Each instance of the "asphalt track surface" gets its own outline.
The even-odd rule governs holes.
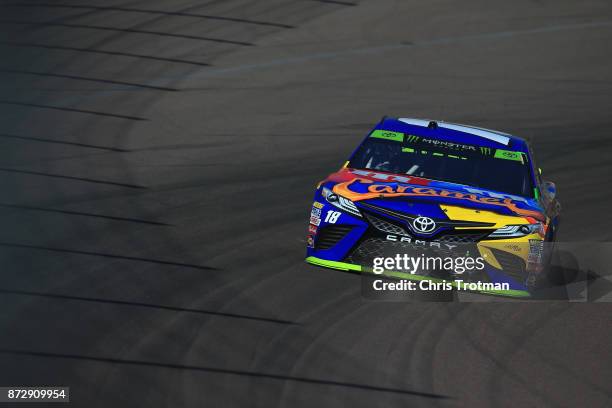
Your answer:
[[[564,208],[560,240],[609,241],[612,237],[610,210],[612,171],[612,3],[605,1],[394,1],[272,0],[21,2],[4,0],[0,9],[0,89],[0,385],[70,385],[72,406],[222,407],[605,406],[612,405],[612,306],[607,303],[416,303],[367,301],[361,296],[359,276],[304,265],[304,237],[314,184],[338,167],[381,115],[438,118],[508,131],[532,139],[546,178],[556,181]]]

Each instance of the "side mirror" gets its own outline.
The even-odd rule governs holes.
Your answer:
[[[544,181],[542,184],[542,185],[545,190],[547,194],[550,198],[554,198],[556,195],[556,186],[554,182],[548,181]]]

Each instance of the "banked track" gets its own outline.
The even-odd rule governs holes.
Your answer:
[[[0,259],[2,266],[0,289],[0,385],[70,385],[72,406],[216,407],[221,406],[609,406],[611,394],[611,308],[605,303],[423,303],[373,302],[362,299],[359,276],[316,268],[303,263],[305,226],[314,184],[339,165],[372,124],[383,114],[438,118],[496,128],[532,138],[546,176],[557,182],[564,208],[561,240],[604,241],[610,240],[610,145],[612,8],[603,1],[519,2],[493,4],[484,1],[423,3],[389,1],[275,0],[267,1],[1,2],[0,188]]]

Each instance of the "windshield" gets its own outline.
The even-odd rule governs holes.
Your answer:
[[[386,136],[375,131],[357,150],[350,161],[348,167],[362,169],[369,169],[401,174],[405,174],[477,187],[514,195],[533,197],[533,188],[527,156],[521,152],[467,145],[393,132],[386,132]],[[403,136],[389,137],[390,133]]]

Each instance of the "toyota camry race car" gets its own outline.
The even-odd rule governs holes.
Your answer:
[[[458,280],[504,284],[504,290],[482,290],[486,292],[512,296],[527,296],[547,281],[547,265],[558,224],[560,208],[554,183],[542,181],[540,169],[536,166],[532,150],[526,140],[497,131],[438,121],[385,117],[376,125],[340,170],[330,175],[318,185],[311,211],[307,239],[307,263],[346,271],[373,272],[376,259],[410,253],[416,256],[435,253],[454,257],[476,256],[483,260],[481,267],[468,272],[438,268],[413,270],[408,273],[385,269],[384,275],[409,279]]]

